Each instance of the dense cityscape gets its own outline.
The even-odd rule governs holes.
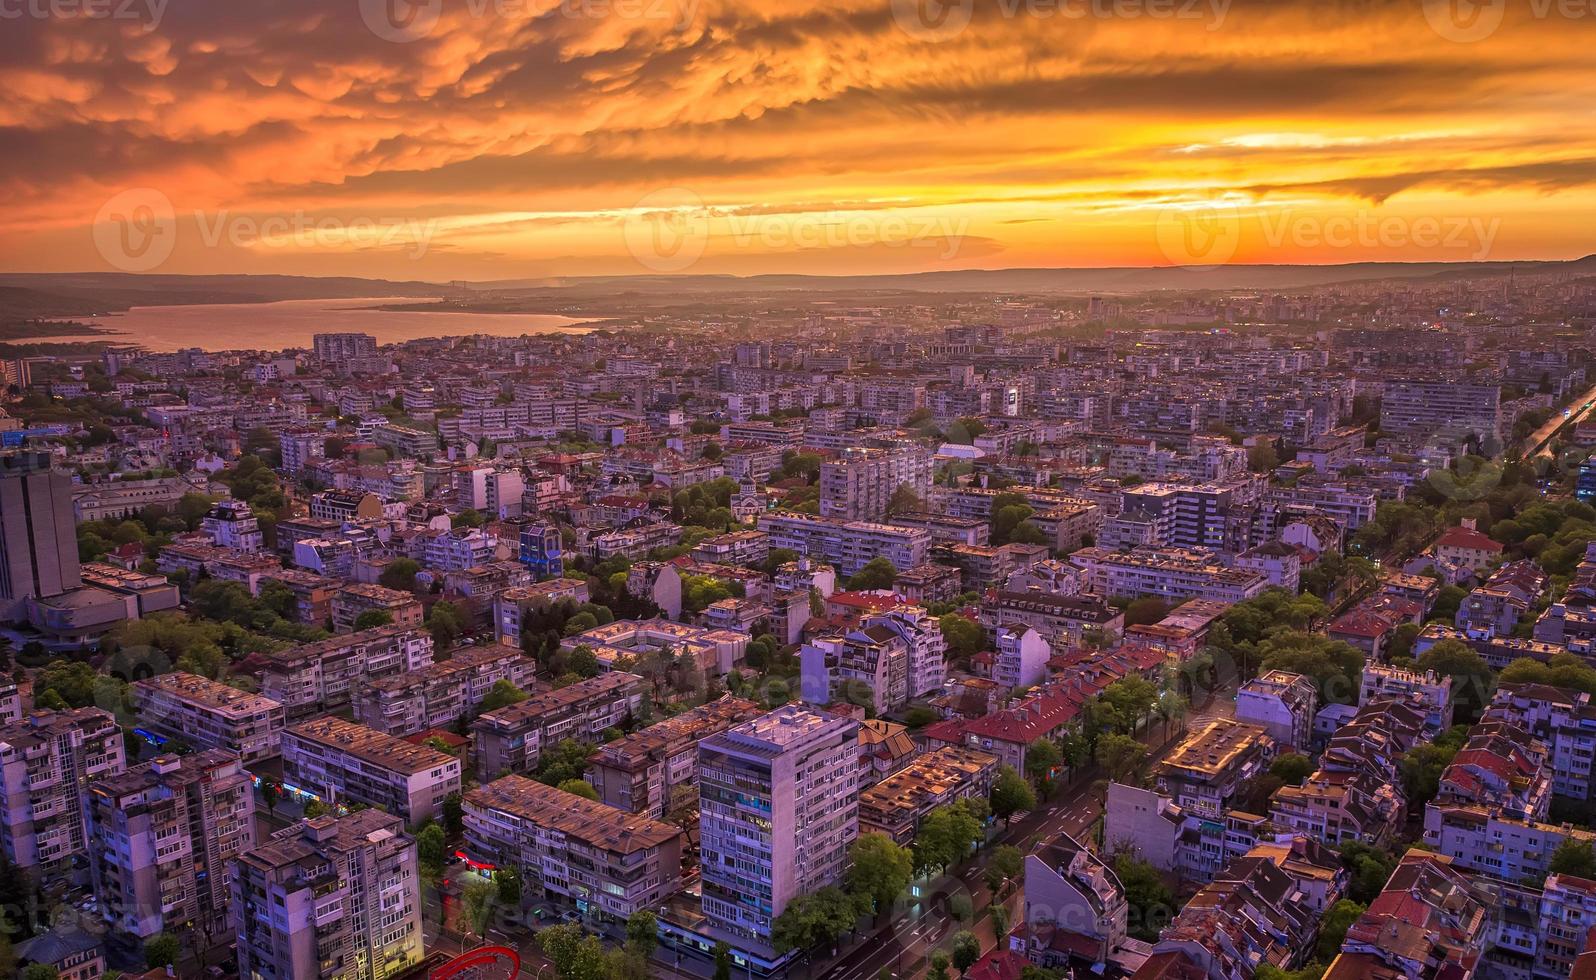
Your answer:
[[[1590,768],[1596,744],[1596,470],[1591,366],[1596,285],[1562,271],[1228,295],[920,298],[846,304],[756,300],[524,336],[464,336],[381,344],[370,333],[322,333],[306,349],[156,352],[113,340],[8,359],[0,432],[0,573],[9,679],[0,698],[0,852],[10,960],[28,976],[424,977],[471,951],[553,977],[1295,978],[1578,977],[1596,969],[1596,825]]]

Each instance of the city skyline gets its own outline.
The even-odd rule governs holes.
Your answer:
[[[17,96],[3,113],[13,155],[0,266],[13,271],[327,274],[430,280],[633,274],[888,273],[983,268],[1572,259],[1592,252],[1587,232],[1595,205],[1588,49],[1596,14],[1582,4],[1503,0],[1469,6],[1418,0],[1336,6],[1244,0],[891,2],[735,6],[702,0],[618,0],[290,3],[269,11],[138,0],[76,15],[43,0],[16,9],[0,55],[0,76]]]

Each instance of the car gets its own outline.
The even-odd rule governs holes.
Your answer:
[[[562,913],[559,917],[562,921],[573,924],[580,923],[582,918],[579,913],[572,911],[567,911]]]

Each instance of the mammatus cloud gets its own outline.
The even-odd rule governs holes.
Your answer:
[[[53,16],[43,3],[0,29],[0,137],[11,151],[0,185],[10,206],[0,220],[0,266],[18,270],[114,269],[94,225],[135,219],[108,201],[169,201],[172,238],[158,269],[168,272],[289,272],[445,279],[654,272],[636,253],[637,224],[665,220],[695,231],[692,272],[859,272],[995,266],[1163,264],[1172,260],[1157,231],[1175,210],[1220,206],[1273,227],[1339,227],[1353,219],[1494,224],[1487,258],[1566,258],[1596,215],[1595,63],[1596,13],[1524,0],[1499,0],[1488,23],[1455,21],[1431,0],[1166,0],[972,0],[927,28],[909,0],[735,3],[727,0],[287,0],[269,5],[134,0],[116,16]],[[1326,244],[1323,236],[1242,234],[1231,260],[1292,262],[1459,258],[1413,234]],[[427,248],[373,236],[372,228],[425,229]],[[691,202],[664,214],[646,203],[671,188]]]

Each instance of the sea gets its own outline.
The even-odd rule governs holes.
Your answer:
[[[198,347],[205,350],[274,350],[311,347],[313,334],[328,332],[362,332],[374,336],[379,345],[422,338],[463,335],[515,336],[558,332],[585,333],[593,328],[593,322],[549,314],[386,311],[372,308],[385,304],[408,304],[427,301],[415,296],[295,300],[255,303],[134,307],[123,313],[76,319],[112,333],[17,338],[8,342],[89,343],[99,341],[134,344],[158,353]]]

